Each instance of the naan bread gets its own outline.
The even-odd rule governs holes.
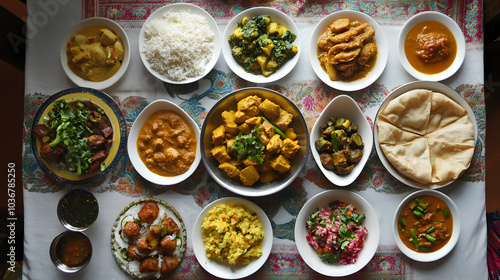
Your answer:
[[[423,89],[417,89],[405,93],[390,101],[387,105],[379,114],[377,118],[378,138],[380,146],[385,156],[400,173],[413,180],[425,185],[432,184],[443,185],[458,178],[469,166],[474,152],[475,143],[473,125],[465,108],[443,94]]]

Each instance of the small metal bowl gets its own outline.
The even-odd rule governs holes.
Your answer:
[[[52,241],[49,252],[51,260],[58,269],[66,273],[74,273],[81,270],[87,266],[91,259],[93,250],[92,245],[88,237],[83,232],[67,231],[60,234]]]
[[[90,192],[82,188],[78,188],[70,191],[61,198],[57,207],[57,215],[61,224],[69,230],[74,231],[83,231],[90,227],[97,218],[99,210],[99,206],[96,197]]]

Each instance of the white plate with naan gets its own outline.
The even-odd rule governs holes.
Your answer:
[[[452,89],[442,83],[426,81],[419,81],[406,84],[396,89],[384,100],[377,113],[374,124],[374,142],[376,151],[384,167],[397,179],[407,185],[421,189],[435,189],[443,187],[452,183],[467,170],[472,160],[477,139],[478,129],[474,113],[464,98]]]

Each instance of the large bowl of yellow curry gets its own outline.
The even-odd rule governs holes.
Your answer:
[[[256,7],[244,11],[234,17],[228,24],[223,35],[222,52],[226,62],[232,71],[241,78],[254,83],[267,83],[277,81],[290,73],[298,61],[300,52],[300,36],[298,28],[292,20],[284,13],[273,8],[265,7]]]
[[[81,21],[72,27],[66,34],[61,43],[60,52],[60,57],[62,66],[69,79],[78,86],[83,87],[87,87],[101,90],[109,87],[116,83],[124,74],[128,66],[130,59],[130,50],[128,37],[122,27],[112,20],[105,18],[90,18]]]
[[[305,165],[310,148],[309,141],[309,132],[304,117],[296,105],[282,94],[265,88],[244,88],[233,92],[218,101],[209,112],[202,126],[200,142],[202,160],[209,173],[217,183],[229,190],[240,195],[256,197],[272,194],[285,188],[296,178]]]

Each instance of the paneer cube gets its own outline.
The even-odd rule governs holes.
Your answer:
[[[298,144],[298,140],[296,140],[294,141],[289,138],[283,140],[281,148],[281,154],[288,159],[293,159],[294,155],[295,157],[296,152],[300,150],[300,146]]]
[[[297,136],[297,135],[294,130],[294,129],[290,127],[286,129],[285,134],[288,138],[292,140],[296,140]]]
[[[245,119],[245,123],[251,126],[255,126],[261,124],[262,122],[262,118],[258,117],[253,117],[251,118],[250,118],[246,120]]]
[[[274,125],[280,129],[282,131],[287,131],[285,130],[289,127],[288,126],[292,121],[293,117],[291,114],[284,110],[280,108],[280,110],[279,117],[275,120],[273,121]]]
[[[290,168],[291,168],[290,163],[283,155],[280,155],[275,158],[271,160],[270,164],[273,169],[278,172],[282,174],[288,172]]]
[[[244,123],[242,124],[238,127],[240,132],[245,135],[250,133],[251,132],[251,128],[248,124]]]
[[[240,100],[237,104],[238,111],[242,111],[243,112],[247,115],[251,117],[256,116],[259,114],[259,109],[258,107],[261,103],[261,98],[257,96],[249,96]]]
[[[269,171],[271,172],[266,172],[258,174],[260,175],[260,181],[265,184],[267,184],[273,181],[274,179],[278,178],[277,174],[273,171]]]
[[[225,162],[219,165],[219,169],[226,173],[231,179],[238,179],[240,174],[240,170],[234,165],[228,162]]]
[[[233,110],[229,110],[231,111],[225,111],[221,114],[227,133],[235,135],[238,134],[239,130],[238,131],[238,126],[235,122],[235,111]]]
[[[214,158],[221,164],[225,162],[227,162],[231,160],[231,158],[228,153],[227,150],[226,146],[222,145],[220,145],[212,148],[211,153]]]
[[[225,125],[221,124],[223,125],[221,125],[212,131],[212,143],[214,146],[223,145],[225,140],[226,130]]]
[[[271,121],[277,117],[278,115],[279,117],[280,110],[280,106],[276,104],[268,99],[264,100],[259,106],[260,114],[264,116],[266,118]]]
[[[279,134],[275,134],[270,140],[268,144],[266,145],[266,149],[267,151],[272,153],[280,150],[282,145],[282,141]]]
[[[249,166],[240,171],[239,177],[244,186],[251,186],[258,181],[260,177],[258,172],[254,165],[250,165],[252,166]]]
[[[245,112],[241,111],[236,111],[235,114],[235,123],[240,124],[244,123],[247,119],[251,118],[252,116],[245,114]]]

